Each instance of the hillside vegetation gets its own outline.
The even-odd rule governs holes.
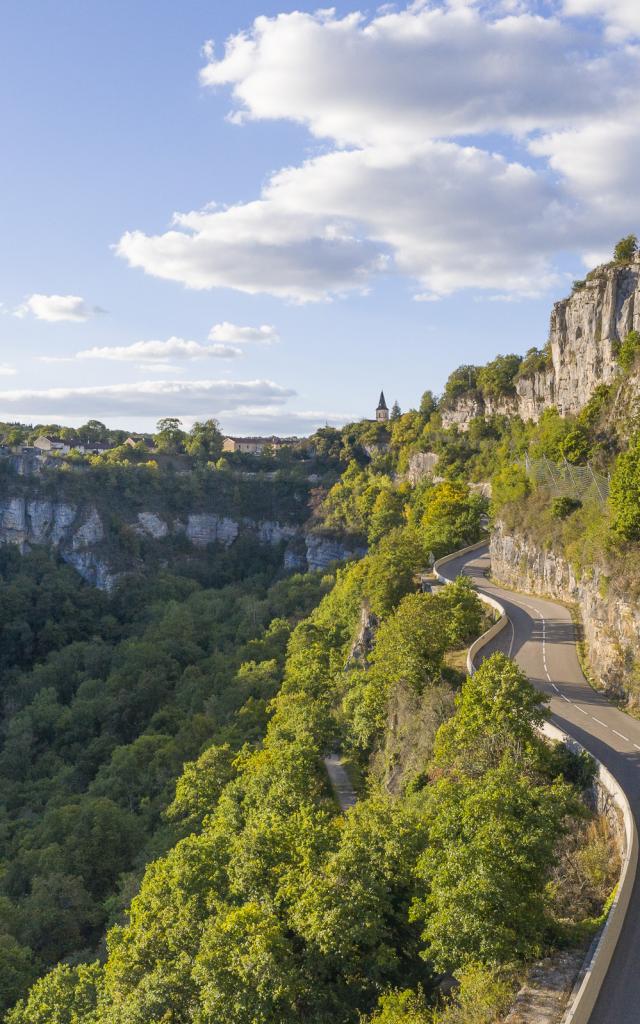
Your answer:
[[[454,1022],[485,1007],[487,1022],[509,999],[517,966],[558,944],[583,941],[616,878],[616,849],[607,831],[594,831],[581,795],[590,778],[590,765],[547,747],[534,731],[546,712],[541,698],[512,663],[497,655],[466,683],[455,666],[457,653],[484,627],[481,606],[464,580],[435,594],[419,593],[415,575],[431,558],[479,539],[486,502],[456,478],[409,488],[395,474],[422,433],[439,430],[433,407],[395,420],[390,450],[362,458],[357,435],[323,433],[335,465],[345,469],[335,486],[316,497],[311,528],[366,537],[370,554],[322,579],[312,575],[280,578],[268,557],[252,576],[219,587],[165,571],[106,598],[81,586],[71,572],[37,551],[23,559],[7,551],[3,587],[7,594],[5,628],[18,637],[3,673],[2,793],[4,798],[0,973],[6,1008],[51,966],[6,1016],[7,1024],[108,1024],[138,1022],[266,1024],[376,1021]],[[340,747],[359,783],[359,803],[345,818],[333,800],[321,759]],[[440,981],[450,971],[462,985],[452,1005],[440,995]],[[590,855],[575,863],[575,835],[583,836]],[[364,642],[359,630],[366,614],[373,639]]]

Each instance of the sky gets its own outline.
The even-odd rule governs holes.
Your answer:
[[[180,416],[185,426],[214,415],[227,433],[303,433],[373,414],[380,390],[404,409],[417,405],[424,389],[440,392],[452,368],[545,344],[551,307],[588,268],[608,258],[617,239],[637,229],[640,221],[640,3],[636,0],[437,0],[366,7],[344,1],[320,10],[313,4],[238,0],[4,0],[0,14],[0,117],[4,132],[0,165],[0,419],[78,424],[95,417],[111,426],[147,430],[163,415]]]

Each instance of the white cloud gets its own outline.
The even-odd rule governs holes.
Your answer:
[[[212,53],[200,76],[204,85],[229,86],[245,117],[256,119],[287,119],[306,124],[315,136],[332,139],[343,145],[412,145],[427,138],[494,131],[520,133],[560,125],[607,108],[614,88],[620,83],[622,68],[593,61],[581,53],[575,29],[558,18],[518,12],[504,14],[504,5],[464,5],[411,5],[398,12],[382,13],[370,20],[358,12],[343,17],[299,12],[255,19],[251,30],[230,37],[220,61]],[[633,68],[632,61],[621,56],[622,65]]]
[[[41,320],[52,322],[66,321],[73,322],[85,322],[93,316],[104,311],[99,307],[89,305],[82,297],[71,295],[49,295],[34,293],[27,298],[14,312],[15,316],[22,318],[30,314]]]
[[[461,287],[504,288],[529,291],[533,280],[540,289],[553,279],[547,260],[550,242],[564,235],[567,219],[558,208],[556,193],[545,179],[531,170],[479,149],[445,142],[429,142],[409,153],[372,149],[335,151],[273,175],[260,200],[222,212],[205,210],[179,219],[184,229],[153,238],[125,236],[119,247],[122,254],[154,275],[170,277],[194,288],[220,285],[219,260],[228,256],[227,237],[235,256],[245,246],[238,277],[227,276],[224,282],[246,291],[265,291],[298,301],[320,299],[351,287],[363,289],[374,275],[384,271],[402,272],[416,279],[427,291],[443,295]],[[308,239],[292,240],[292,230]],[[260,225],[252,230],[242,231],[247,224]],[[324,249],[315,245],[322,237]]]
[[[8,364],[0,364],[0,376],[14,376],[17,372],[16,368]]]
[[[580,199],[598,221],[598,228],[609,226],[609,231],[629,229],[640,220],[640,194],[637,184],[640,161],[640,104],[636,98],[635,103],[630,103],[624,112],[612,111],[609,117],[595,120],[587,125],[545,135],[531,142],[530,147],[533,153],[547,158],[551,167],[567,180],[573,195]]]
[[[127,346],[95,347],[79,351],[75,357],[79,359],[93,359],[142,363],[158,363],[165,364],[171,359],[188,360],[204,358],[234,358],[241,355],[241,350],[232,346],[221,344],[206,345],[176,337],[172,337],[164,341],[140,341]]]
[[[367,291],[380,273],[404,275],[417,284],[416,299],[430,301],[463,288],[484,289],[504,295],[536,295],[559,282],[553,259],[558,251],[598,252],[608,247],[623,217],[634,220],[639,131],[634,116],[640,84],[640,62],[634,48],[609,45],[600,22],[539,14],[533,0],[450,0],[437,4],[418,0],[399,11],[386,5],[372,19],[358,12],[339,18],[332,9],[257,18],[250,29],[230,38],[219,61],[211,44],[205,48],[204,84],[230,88],[237,104],[232,120],[285,119],[306,125],[316,137],[331,141],[330,149],[300,165],[275,172],[254,201],[175,214],[170,230],[153,235],[131,230],[121,238],[116,250],[130,265],[196,289],[227,287],[302,302]],[[563,0],[566,14],[599,14],[620,19],[640,6],[619,0]]]
[[[271,325],[262,325],[258,327],[238,326],[226,321],[215,325],[211,329],[208,336],[211,341],[226,343],[245,343],[249,342],[268,343],[278,342],[279,338],[276,328]]]
[[[640,35],[640,5],[637,0],[564,0],[564,11],[567,15],[592,16],[604,18],[609,38],[615,41],[621,41],[627,38]]]
[[[148,236],[140,231],[127,232],[118,242],[117,251],[131,266],[141,268],[153,276],[180,282],[193,289],[228,287],[251,294],[263,292],[298,301],[310,301],[325,297],[327,293],[342,294],[354,289],[364,290],[370,275],[380,264],[379,247],[367,240],[354,237],[344,226],[331,224],[320,212],[296,219],[274,202],[260,200],[218,211],[206,210],[175,215],[173,229],[160,235]]]
[[[81,387],[64,387],[39,390],[22,389],[0,391],[0,409],[7,413],[18,413],[37,416],[65,414],[88,416],[109,416],[128,415],[157,417],[162,415],[189,416],[219,415],[221,410],[231,410],[248,405],[268,406],[272,404],[280,405],[294,395],[294,391],[269,380],[232,381],[228,380],[200,380],[194,381],[152,380],[116,385]]]

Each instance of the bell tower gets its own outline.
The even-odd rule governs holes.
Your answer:
[[[383,390],[381,391],[378,405],[376,411],[376,421],[380,423],[385,423],[389,421],[389,411],[385,399]]]

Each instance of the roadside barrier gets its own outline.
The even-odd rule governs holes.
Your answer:
[[[590,754],[597,766],[596,782],[610,797],[622,815],[624,828],[624,846],[622,867],[616,892],[603,928],[590,948],[573,991],[570,1004],[564,1014],[561,1024],[588,1024],[608,970],[625,920],[636,878],[639,854],[638,832],[631,808],[621,785],[604,765]],[[467,656],[467,669],[470,676],[475,672],[475,657],[510,621],[503,606],[493,598],[478,592],[478,597],[499,614],[500,618],[470,646]],[[586,750],[578,741],[548,721],[539,729],[545,737],[562,743],[575,753]],[[465,554],[470,553],[486,546],[486,540],[462,549],[437,561],[434,565],[434,573],[442,583],[452,583],[439,571],[441,567]]]

